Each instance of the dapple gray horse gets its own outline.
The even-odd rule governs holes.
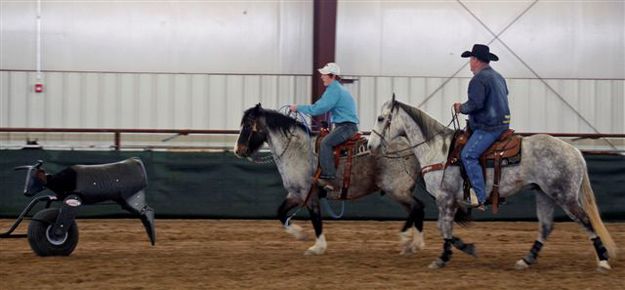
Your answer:
[[[315,231],[316,243],[305,252],[309,255],[319,255],[325,252],[327,245],[322,229],[322,225],[318,191],[314,191],[308,196],[311,189],[312,178],[317,166],[317,156],[313,152],[314,140],[305,126],[300,122],[276,111],[263,109],[260,104],[243,112],[240,134],[234,148],[237,157],[247,157],[258,151],[265,142],[268,144],[288,195],[278,210],[278,216],[286,231],[299,239],[306,239],[301,227],[289,222],[287,215],[290,210],[300,206],[307,206]],[[423,234],[423,203],[411,194],[416,182],[418,165],[413,155],[400,160],[373,156],[367,153],[354,156],[351,179],[353,181],[348,191],[348,199],[357,199],[381,189],[405,208],[410,213],[400,233],[402,255],[412,253],[424,247]],[[404,137],[391,144],[392,148],[409,145]],[[337,180],[342,180],[343,166],[341,162],[337,171]],[[327,199],[337,199],[337,194],[328,193]]]
[[[523,138],[522,149],[522,159],[519,165],[502,168],[499,192],[503,198],[514,194],[525,188],[536,189],[537,215],[539,222],[539,234],[530,252],[515,264],[516,269],[524,269],[535,263],[538,254],[553,228],[553,213],[555,205],[560,206],[570,218],[582,225],[593,243],[599,260],[598,270],[610,270],[608,258],[614,258],[616,253],[615,244],[601,219],[590,184],[585,161],[580,151],[571,145],[554,137],[539,134]],[[394,98],[383,105],[369,141],[369,149],[376,153],[390,140],[399,136],[406,136],[411,144],[408,148],[412,150],[421,165],[425,166],[446,161],[449,146],[452,140],[453,131],[440,123],[423,111],[397,101]],[[453,246],[468,254],[476,254],[473,245],[464,243],[452,233],[452,219],[459,206],[458,200],[463,198],[462,179],[459,167],[453,166],[443,170],[429,172],[424,177],[428,192],[435,197],[439,211],[438,226],[444,239],[443,254],[428,267],[433,268],[440,268],[450,261]],[[486,173],[486,192],[490,192],[493,182],[493,169],[488,169]],[[387,152],[394,150],[387,147]]]

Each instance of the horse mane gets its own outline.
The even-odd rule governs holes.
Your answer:
[[[295,119],[274,110],[268,109],[263,109],[263,116],[264,114],[266,124],[268,129],[273,130],[280,130],[285,134],[289,132],[293,127],[298,128],[308,133],[310,131],[306,125],[299,121]]]
[[[421,130],[424,136],[425,140],[430,140],[438,134],[445,133],[451,130],[423,111],[415,107],[402,103],[398,101],[395,101],[396,105],[403,109],[417,124]]]
[[[306,132],[310,131],[306,125],[301,122],[281,113],[274,110],[257,107],[253,107],[244,112],[244,116],[242,120],[246,120],[247,116],[253,113],[258,114],[257,117],[263,116],[265,118],[265,122],[268,129],[274,131],[280,131],[286,135],[291,131],[291,128],[298,128]]]

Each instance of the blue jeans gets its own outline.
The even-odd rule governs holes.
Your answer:
[[[466,145],[462,150],[461,155],[461,159],[470,181],[480,203],[486,202],[485,182],[482,169],[482,168],[479,162],[480,157],[498,138],[507,128],[489,131],[478,129],[474,130]]]
[[[320,178],[325,179],[335,179],[336,171],[333,154],[333,147],[338,145],[344,142],[357,133],[358,129],[357,125],[353,123],[339,123],[335,125],[335,128],[321,141],[319,156],[321,168],[321,173]]]

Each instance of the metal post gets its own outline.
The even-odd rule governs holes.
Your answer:
[[[115,131],[114,134],[114,147],[115,151],[119,151],[121,146],[121,132],[119,131]]]
[[[313,31],[313,68],[312,91],[311,104],[319,99],[325,89],[320,79],[320,73],[316,70],[329,62],[333,62],[335,58],[336,26],[337,6],[337,0],[314,0]],[[327,120],[327,115],[312,118],[312,130],[318,130],[321,121]]]
[[[36,76],[37,82],[40,82],[42,78],[41,67],[41,12],[41,0],[37,0],[36,24],[37,28],[36,37],[36,71],[37,69]]]

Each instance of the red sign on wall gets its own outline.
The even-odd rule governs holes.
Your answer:
[[[34,91],[37,93],[42,93],[44,89],[43,86],[44,85],[40,83],[36,83],[34,87]]]

